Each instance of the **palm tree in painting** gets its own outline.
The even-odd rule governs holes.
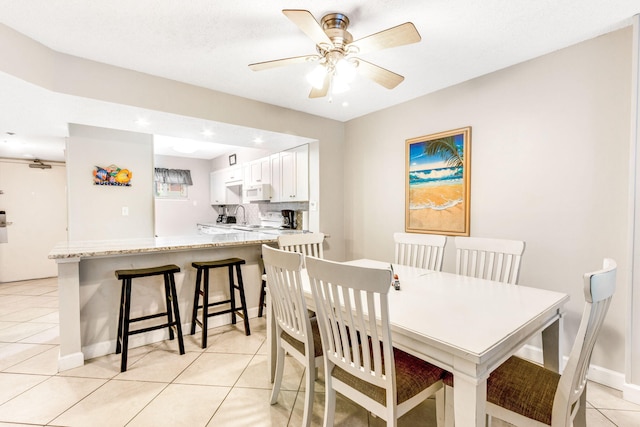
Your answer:
[[[463,158],[456,145],[454,140],[454,136],[449,136],[447,137],[441,138],[429,141],[425,144],[425,155],[430,156],[439,155],[444,161],[448,167],[463,167]]]

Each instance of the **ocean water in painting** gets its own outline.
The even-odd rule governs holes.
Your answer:
[[[455,185],[462,185],[463,181],[463,167],[445,167],[445,168],[411,171],[409,174],[409,185],[411,190],[415,190],[426,187],[439,187],[444,185],[448,186]],[[463,202],[462,196],[458,198],[440,200],[440,204],[433,200],[413,200],[409,209],[424,209],[443,210]]]

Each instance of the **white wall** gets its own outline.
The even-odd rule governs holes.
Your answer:
[[[624,346],[627,284],[628,280],[627,212],[630,100],[631,30],[627,28],[349,122],[346,126],[345,181],[345,224],[346,258],[393,259],[393,232],[404,230],[405,185],[405,139],[466,126],[472,126],[471,163],[471,236],[526,240],[520,283],[569,293],[571,297],[564,326],[566,344],[573,343],[583,304],[582,273],[600,268],[603,257],[612,257],[619,263],[618,288],[593,356],[593,363],[619,373],[624,373]],[[451,239],[445,253],[445,271],[453,271],[455,255]]]
[[[70,240],[90,240],[153,237],[153,139],[150,135],[74,124],[70,124],[66,151],[67,161],[68,207],[68,235]],[[106,167],[113,164],[132,171],[131,187],[94,185],[92,173],[96,166]],[[122,216],[122,207],[128,208],[128,216]]]
[[[197,233],[197,223],[206,222],[215,222],[217,214],[210,204],[210,186],[209,182],[211,160],[156,155],[154,167],[159,168],[179,169],[190,170],[192,179],[194,185],[188,187],[188,197],[184,199],[169,199],[155,198],[155,235],[160,236],[166,236],[189,235]]]

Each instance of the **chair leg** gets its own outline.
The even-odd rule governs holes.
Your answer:
[[[202,285],[203,291],[202,316],[202,348],[206,349],[207,345],[208,325],[208,321],[209,291],[209,269],[204,269],[204,280]]]
[[[121,291],[121,297],[120,301],[119,316],[117,332],[116,349],[115,354],[120,354],[122,346],[121,341],[123,336],[122,331],[123,333],[123,315],[124,311],[125,291],[125,282],[126,281],[122,280]]]
[[[272,389],[270,404],[276,404],[282,382],[284,366],[285,351],[280,342],[279,331],[274,331],[278,333],[277,344],[276,342],[277,348],[276,369],[274,381]]]
[[[324,427],[330,427],[334,426],[334,419],[336,403],[336,393],[331,384],[332,379],[329,372],[329,375],[326,375],[325,382],[325,399],[324,422]],[[324,372],[327,372],[326,368]]]
[[[260,296],[259,301],[259,306],[258,317],[263,317],[263,311],[265,303],[266,287],[266,281],[262,280]]]
[[[169,278],[170,274],[166,272],[163,276],[165,296],[166,311],[167,321],[169,333],[169,339],[172,340],[174,339],[174,334],[172,326],[173,322],[173,308],[171,300],[171,291],[169,283]]]
[[[445,427],[445,386],[444,386],[438,390],[435,395],[436,405],[436,427]]]
[[[233,266],[229,264],[228,268],[229,282],[230,297],[231,319],[231,324],[236,324],[236,313],[235,290],[236,286],[235,284],[233,272]]]
[[[192,317],[190,334],[192,335],[195,334],[196,323],[198,308],[201,284],[202,269],[198,268],[197,270],[196,283],[194,295],[194,301],[192,313]]]
[[[444,415],[445,427],[453,427],[455,418],[454,409],[454,397],[453,388],[445,385],[444,388],[444,396],[445,394],[444,402],[445,408]]]
[[[245,331],[245,333],[248,337],[250,334],[250,329],[249,320],[245,295],[243,282],[240,264],[236,264],[236,274],[238,282],[238,287],[240,296],[240,300],[242,308]]]
[[[122,332],[121,363],[121,372],[125,372],[127,369],[128,343],[129,329],[130,312],[131,300],[131,279],[125,279],[125,292],[123,328]]]
[[[169,310],[173,309],[175,322],[176,331],[178,338],[179,350],[181,355],[185,354],[185,351],[183,338],[181,321],[179,311],[177,292],[175,284],[175,279],[173,274],[169,274],[169,282],[171,294],[170,298],[171,300],[171,308],[168,307]],[[170,326],[170,332],[172,329]]]
[[[306,427],[310,427],[311,423],[314,393],[315,380],[316,376],[315,371],[315,359],[312,354],[310,358],[307,354],[307,368],[305,373],[306,377],[306,381],[305,400],[304,405],[303,420],[302,425]]]

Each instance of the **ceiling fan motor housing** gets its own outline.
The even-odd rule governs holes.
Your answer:
[[[334,45],[328,49],[323,46],[319,46],[320,49],[328,50],[337,49],[344,51],[345,46],[353,41],[353,37],[347,30],[350,21],[346,15],[339,13],[332,13],[324,16],[321,21],[322,28]]]

